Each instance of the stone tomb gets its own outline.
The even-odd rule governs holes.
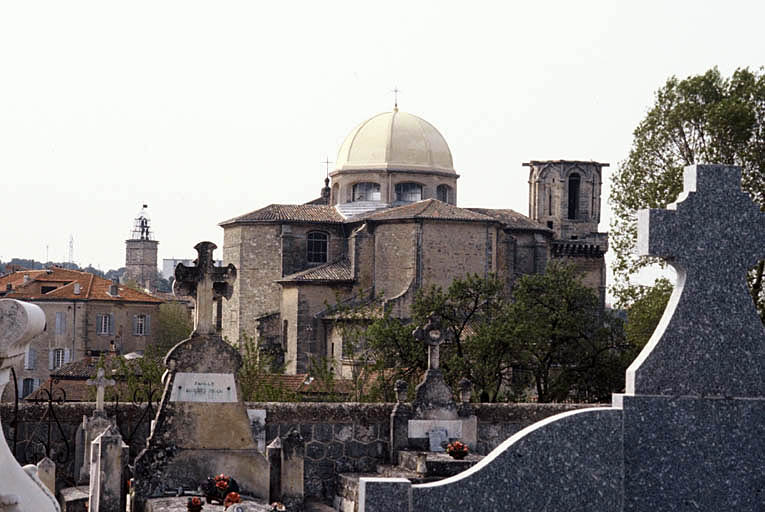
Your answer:
[[[267,500],[269,489],[269,464],[253,439],[251,425],[236,377],[242,361],[238,351],[216,334],[212,321],[212,303],[216,295],[226,296],[228,284],[235,276],[233,265],[226,268],[213,267],[212,252],[216,245],[203,241],[195,247],[199,254],[196,267],[188,268],[180,264],[176,272],[176,287],[185,287],[183,291],[197,296],[197,312],[194,331],[190,338],[179,343],[168,352],[165,359],[164,393],[145,449],[136,459],[134,481],[136,510],[141,511],[148,498],[165,496],[167,492],[180,488],[194,492],[208,477],[223,473],[236,479],[243,494]]]
[[[740,188],[740,167],[700,165],[685,168],[683,196],[666,210],[648,210],[638,213],[638,246],[642,254],[664,258],[676,269],[679,279],[665,312],[651,340],[627,371],[626,394],[614,396],[612,407],[581,410],[553,416],[516,433],[471,469],[440,482],[418,485],[395,479],[359,479],[359,512],[388,512],[468,510],[625,511],[765,511],[765,331],[746,287],[745,272],[765,256],[765,215]]]
[[[440,345],[447,341],[448,331],[441,326],[439,319],[433,315],[426,324],[412,332],[415,338],[426,344],[428,351],[428,369],[415,391],[415,397],[411,409],[412,418],[407,420],[408,448],[438,452],[443,452],[445,443],[455,440],[461,440],[472,450],[476,449],[477,435],[477,419],[473,414],[464,415],[458,414],[457,406],[452,396],[452,391],[446,383],[440,368]],[[393,439],[392,446],[399,444]]]

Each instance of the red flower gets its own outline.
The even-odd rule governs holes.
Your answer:
[[[227,487],[228,489],[228,481],[226,480],[217,480],[216,482],[216,486],[218,489],[225,490]]]
[[[201,505],[201,499],[198,497],[192,497],[191,502],[194,505]]]
[[[242,502],[241,501],[241,496],[236,492],[229,492],[224,501],[224,508],[226,508],[233,504]]]

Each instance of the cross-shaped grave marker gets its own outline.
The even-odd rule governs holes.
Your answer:
[[[116,384],[115,380],[105,378],[105,372],[104,368],[99,368],[97,371],[97,375],[95,379],[88,379],[85,383],[89,386],[96,386],[97,390],[96,405],[96,411],[104,411],[104,394],[106,386],[115,386]]]
[[[197,251],[198,255],[195,266],[189,267],[178,263],[175,272],[174,294],[179,295],[188,295],[196,297],[194,332],[200,334],[215,334],[215,328],[212,318],[214,300],[224,297],[230,299],[232,292],[231,283],[236,279],[236,269],[233,264],[223,267],[214,266],[213,252],[217,247],[213,242],[204,241],[199,243],[194,247]]]
[[[442,327],[440,318],[435,315],[431,315],[425,325],[414,330],[412,334],[417,340],[425,343],[428,348],[428,369],[439,369],[440,361],[440,345],[448,340],[448,330]]]
[[[652,395],[746,397],[765,396],[765,334],[745,282],[746,271],[765,255],[765,215],[741,188],[741,172],[739,167],[713,165],[696,165],[685,168],[683,194],[667,210],[651,209],[638,212],[638,254],[662,257],[677,271],[677,283],[664,315],[647,345],[627,371],[627,393]]]

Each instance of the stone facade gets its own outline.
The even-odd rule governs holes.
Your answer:
[[[126,280],[133,281],[143,288],[155,290],[154,282],[157,276],[157,260],[158,246],[159,242],[151,240],[126,240]]]
[[[448,146],[436,129],[424,120],[396,111],[375,116],[352,132],[341,147],[336,169],[330,173],[320,198],[302,205],[272,205],[220,223],[224,230],[224,263],[232,263],[240,272],[232,298],[223,305],[223,335],[232,343],[245,334],[257,338],[262,347],[279,342],[290,373],[307,372],[312,357],[332,358],[340,374],[347,377],[352,371],[342,360],[337,331],[327,324],[328,307],[340,301],[380,298],[396,317],[407,318],[417,290],[431,285],[448,287],[453,280],[473,273],[482,276],[496,273],[509,289],[519,275],[543,272],[552,257],[569,260],[583,272],[584,282],[604,299],[606,234],[596,232],[600,216],[601,170],[605,163],[570,161],[530,162],[530,217],[508,209],[460,208],[456,206],[458,174],[454,171]]]

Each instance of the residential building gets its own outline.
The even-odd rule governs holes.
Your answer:
[[[23,270],[0,276],[0,297],[17,299],[37,304],[46,314],[46,330],[33,339],[23,359],[17,363],[15,369],[19,394],[25,396],[37,389],[53,372],[66,364],[90,356],[112,352],[123,354],[142,351],[153,342],[152,318],[156,319],[162,300],[148,294],[88,273],[55,267],[42,270]],[[13,400],[13,389],[8,385],[2,399]]]

